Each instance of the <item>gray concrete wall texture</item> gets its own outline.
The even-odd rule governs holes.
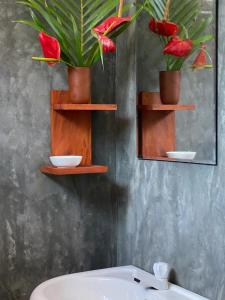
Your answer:
[[[25,16],[24,9],[12,0],[2,0],[0,4],[0,166],[1,173],[0,182],[0,300],[27,300],[33,288],[46,279],[68,273],[109,266],[113,265],[115,221],[114,202],[111,198],[111,191],[113,187],[113,174],[115,159],[113,150],[115,146],[113,131],[111,124],[114,118],[114,113],[96,113],[94,117],[94,159],[96,163],[109,165],[111,172],[105,175],[97,175],[58,177],[48,177],[40,173],[38,169],[42,164],[48,162],[49,150],[49,93],[51,88],[60,89],[66,88],[66,69],[60,66],[50,70],[45,64],[36,63],[31,61],[32,55],[39,55],[41,51],[37,37],[37,33],[25,26],[10,22]],[[94,70],[93,95],[99,102],[114,101],[114,62],[109,59],[105,65],[105,74],[100,65]],[[113,82],[109,87],[108,81]],[[101,89],[97,88],[100,82]]]
[[[136,65],[135,44],[132,30],[126,40],[120,41],[120,50],[117,60],[116,70],[117,76],[117,93],[116,98],[120,107],[117,117],[118,126],[117,133],[116,158],[116,178],[121,186],[121,193],[118,192],[118,243],[117,247],[118,259],[118,265],[133,264],[143,268],[148,271],[152,271],[152,264],[157,261],[167,261],[174,269],[172,280],[185,288],[207,297],[212,300],[225,300],[225,220],[224,216],[225,206],[225,190],[224,186],[225,164],[224,160],[225,144],[224,140],[225,130],[225,61],[224,57],[225,41],[225,28],[224,24],[225,12],[225,0],[219,0],[219,88],[218,111],[219,163],[217,167],[211,166],[164,162],[141,161],[136,158],[136,81]],[[130,57],[126,56],[129,50]],[[137,47],[141,47],[140,43]]]
[[[49,92],[51,88],[65,88],[65,71],[62,66],[50,71],[45,65],[32,62],[29,58],[40,51],[36,36],[32,30],[10,21],[24,15],[24,11],[12,1],[0,1],[0,137],[0,267],[0,299],[9,300],[27,300],[32,289],[39,283],[49,278],[63,274],[115,265],[133,264],[150,271],[154,262],[160,260],[169,262],[174,269],[172,280],[184,287],[214,300],[225,300],[225,220],[224,216],[225,206],[224,186],[225,164],[223,158],[225,143],[223,137],[225,133],[225,81],[224,38],[225,0],[220,0],[219,21],[219,120],[219,163],[218,167],[163,162],[141,161],[136,158],[136,97],[137,91],[135,33],[135,27],[132,27],[127,35],[119,40],[116,65],[111,57],[107,60],[105,74],[100,66],[96,66],[93,87],[94,96],[100,102],[117,102],[120,108],[115,118],[112,113],[94,114],[94,162],[108,164],[112,170],[107,175],[73,176],[56,178],[43,176],[37,169],[49,156]]]

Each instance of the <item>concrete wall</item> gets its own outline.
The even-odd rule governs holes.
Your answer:
[[[225,206],[225,191],[224,186],[225,166],[224,158],[225,148],[225,78],[225,61],[224,57],[225,45],[224,35],[225,1],[220,0],[219,19],[219,102],[218,112],[219,130],[219,163],[218,167],[200,165],[182,164],[167,162],[139,161],[136,157],[136,82],[136,62],[135,43],[132,29],[127,39],[121,39],[116,69],[117,77],[117,94],[116,98],[120,107],[117,117],[118,126],[117,131],[116,164],[116,178],[121,187],[117,195],[118,199],[118,265],[133,264],[141,267],[151,272],[153,263],[160,260],[169,262],[175,270],[172,280],[182,286],[213,300],[225,300],[225,220],[224,216]]]
[[[153,262],[160,260],[168,261],[175,270],[172,280],[184,287],[208,297],[212,300],[223,300],[225,296],[225,220],[224,216],[225,206],[224,185],[225,165],[223,157],[225,150],[225,143],[223,137],[225,133],[225,83],[224,36],[225,0],[220,0],[219,92],[219,167],[146,161],[139,161],[136,157],[136,99],[137,89],[136,68],[135,27],[131,28],[130,33],[120,39],[116,65],[116,95],[114,95],[114,61],[109,58],[104,75],[100,66],[96,67],[93,90],[99,102],[112,102],[115,98],[120,108],[115,119],[112,113],[96,114],[94,118],[95,151],[94,156],[96,163],[106,163],[112,168],[108,175],[73,176],[56,178],[43,175],[38,172],[38,167],[47,160],[49,153],[49,92],[52,87],[61,89],[65,87],[65,71],[62,66],[50,71],[45,65],[32,62],[29,58],[40,51],[34,32],[28,28],[12,23],[11,20],[24,15],[23,10],[18,8],[13,1],[0,1],[0,127],[0,265],[0,298],[6,300],[27,300],[32,289],[39,283],[48,278],[67,273],[113,265],[117,254],[117,265],[134,264],[152,272]],[[118,242],[115,250],[115,235],[118,222]]]
[[[40,173],[38,169],[41,164],[48,162],[49,150],[49,93],[51,88],[60,89],[66,87],[66,73],[64,67],[57,67],[51,70],[44,64],[36,63],[31,60],[32,55],[39,55],[41,51],[35,32],[27,27],[10,22],[25,16],[24,9],[14,3],[17,1],[2,0],[0,4],[0,168],[1,172],[0,181],[0,300],[27,300],[32,289],[44,280],[63,274],[96,268],[109,266],[113,264],[114,251],[115,209],[111,196],[111,191],[114,185],[113,180],[115,156],[114,146],[113,131],[114,113],[96,113],[94,119],[94,158],[96,163],[108,164],[112,171],[107,175],[92,175],[60,177],[48,177]],[[100,102],[106,101],[110,102],[114,101],[114,63],[109,59],[105,66],[106,69],[104,75],[101,66],[97,66],[94,72],[93,93],[96,99]],[[96,88],[100,83],[101,89]]]

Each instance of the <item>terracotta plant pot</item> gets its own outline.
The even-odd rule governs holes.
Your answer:
[[[161,71],[160,74],[160,94],[161,100],[163,104],[174,104],[174,105],[178,103],[180,99],[180,95],[181,77],[181,72],[179,71]]]
[[[74,67],[76,68],[69,67],[68,70],[68,79],[70,98],[71,102],[79,104],[91,103],[91,72],[90,68],[86,67]]]

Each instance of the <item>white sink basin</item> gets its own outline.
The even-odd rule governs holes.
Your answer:
[[[126,267],[120,267],[86,272],[63,276],[47,281],[35,289],[31,296],[30,300],[209,300],[172,284],[169,284],[169,290],[159,291],[145,288],[133,280],[135,279],[137,272],[142,271],[134,266],[128,266]],[[150,274],[149,286],[151,286],[151,279],[153,275]]]

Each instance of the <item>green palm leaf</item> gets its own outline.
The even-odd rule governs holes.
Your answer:
[[[100,59],[100,51],[97,40],[92,33],[92,28],[103,21],[110,16],[117,14],[118,0],[47,0],[23,0],[17,2],[29,8],[31,17],[29,20],[18,20],[18,22],[29,26],[40,32],[41,30],[57,38],[60,44],[62,52],[62,58],[68,65],[77,66],[90,66]]]

